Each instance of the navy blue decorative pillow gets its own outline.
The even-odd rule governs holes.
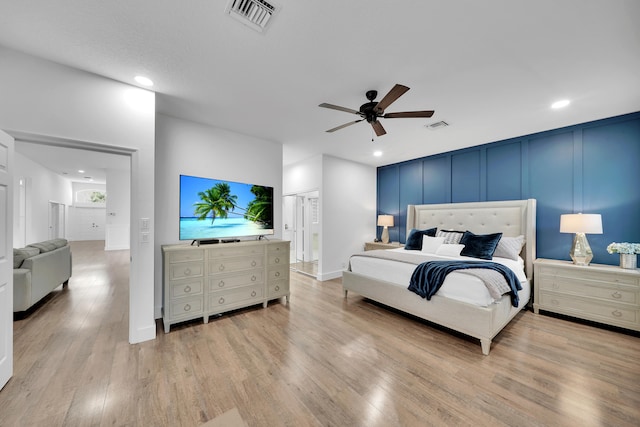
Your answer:
[[[411,229],[408,237],[407,238],[405,246],[405,250],[421,250],[422,246],[423,236],[426,235],[431,237],[435,237],[437,228],[430,228],[432,229],[421,230],[415,229]]]
[[[460,253],[461,256],[465,256],[488,260],[491,260],[498,244],[502,236],[502,233],[489,234],[485,235],[477,235],[469,231],[465,231],[459,243],[466,245]]]

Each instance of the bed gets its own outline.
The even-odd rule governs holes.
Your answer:
[[[448,283],[456,283],[455,276],[461,277],[459,272],[450,274],[440,290],[428,301],[408,289],[406,277],[416,266],[409,267],[409,273],[406,265],[398,267],[392,259],[378,259],[378,270],[371,269],[371,258],[366,252],[351,256],[349,269],[343,272],[342,279],[345,299],[350,291],[372,300],[480,340],[482,353],[488,356],[493,338],[526,306],[532,293],[533,279],[533,264],[536,254],[536,199],[523,200],[421,205],[407,205],[407,237],[412,229],[424,230],[428,229],[470,231],[479,235],[502,233],[502,237],[514,238],[524,235],[524,245],[517,258],[522,270],[521,285],[523,289],[518,292],[519,300],[516,307],[509,295],[504,295],[486,304],[466,301],[447,294]],[[405,249],[401,248],[389,251],[401,252]],[[444,252],[445,258],[451,255]]]

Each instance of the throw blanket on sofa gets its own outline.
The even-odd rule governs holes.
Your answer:
[[[408,289],[413,292],[428,300],[440,289],[448,273],[459,270],[467,274],[471,274],[480,278],[486,286],[492,296],[505,294],[510,292],[511,302],[514,307],[517,307],[519,303],[518,291],[522,288],[516,276],[511,269],[498,263],[481,261],[428,261],[417,266],[412,275]],[[496,275],[488,272],[495,272],[500,274]],[[481,269],[488,270],[487,272],[480,271]]]

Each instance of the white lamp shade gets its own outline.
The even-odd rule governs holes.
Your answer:
[[[378,219],[377,224],[379,226],[384,226],[393,227],[394,223],[394,220],[392,215],[378,215]]]
[[[562,214],[560,220],[560,232],[565,233],[603,234],[601,215],[599,214]]]

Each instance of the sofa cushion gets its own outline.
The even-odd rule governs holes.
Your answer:
[[[58,248],[66,246],[68,243],[69,242],[65,239],[61,238],[57,238],[49,241],[50,242],[56,246],[56,248]]]
[[[18,249],[14,248],[13,251],[13,268],[16,269],[20,268],[24,260],[33,256],[38,255],[41,251],[37,248],[31,247],[22,248]]]
[[[30,244],[26,247],[38,248],[40,251],[40,253],[44,253],[52,251],[58,248],[52,241],[45,241],[37,243]]]

